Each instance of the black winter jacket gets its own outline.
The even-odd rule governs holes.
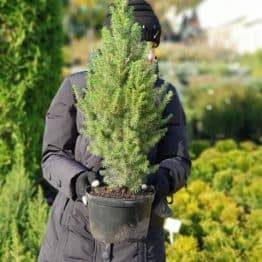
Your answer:
[[[120,262],[124,261],[129,262],[158,262],[165,261],[165,255],[163,225],[163,219],[156,216],[152,210],[149,232],[146,239],[133,243],[125,242],[107,247],[102,243],[94,240],[90,232],[87,208],[80,202],[74,200],[74,178],[86,169],[97,171],[101,166],[101,157],[91,154],[88,150],[89,138],[81,135],[79,131],[83,124],[83,115],[75,106],[76,101],[71,88],[73,84],[82,91],[86,86],[87,71],[83,71],[69,76],[65,78],[53,99],[47,112],[43,140],[41,168],[44,177],[58,192],[50,213],[45,236],[39,256],[39,261],[43,262],[78,261],[96,261],[101,262],[105,261]],[[173,113],[173,118],[169,121],[167,133],[149,153],[148,158],[151,164],[158,163],[162,166],[169,168],[172,179],[173,194],[184,186],[190,172],[191,162],[188,151],[186,132],[186,123],[185,114],[175,88],[169,83],[167,91],[171,89],[175,92],[171,102],[166,107],[164,114]],[[163,84],[163,80],[158,78],[155,85],[156,89]]]

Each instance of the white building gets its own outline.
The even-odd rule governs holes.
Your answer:
[[[241,54],[246,52],[251,53],[255,52],[257,50],[262,48],[262,1],[260,0],[204,0],[196,9],[201,27],[206,31],[208,38],[208,42],[210,46],[221,45],[228,48],[232,48],[237,52]]]

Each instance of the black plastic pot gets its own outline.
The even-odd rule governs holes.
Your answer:
[[[147,195],[140,199],[134,200],[117,199],[113,198],[98,197],[87,193],[88,201],[88,207],[90,226],[91,233],[95,239],[108,243],[115,243],[127,240],[132,241],[137,241],[145,238],[148,232],[152,202],[154,198],[154,194]]]

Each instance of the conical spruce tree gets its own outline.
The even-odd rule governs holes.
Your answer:
[[[150,63],[146,58],[151,47],[149,42],[141,42],[141,26],[134,21],[133,8],[129,6],[127,0],[115,0],[110,9],[111,15],[111,29],[104,27],[102,31],[102,44],[100,49],[93,52],[88,65],[87,87],[82,95],[73,87],[74,92],[76,96],[78,109],[85,115],[84,126],[80,133],[90,138],[90,151],[94,154],[103,157],[102,164],[105,169],[99,172],[104,176],[104,180],[110,188],[127,188],[133,193],[138,193],[146,175],[157,170],[158,165],[150,166],[147,155],[150,150],[161,138],[167,130],[163,126],[170,119],[171,115],[163,119],[162,114],[172,95],[171,91],[164,95],[165,85],[159,88],[154,88],[157,77],[156,73],[156,63]]]

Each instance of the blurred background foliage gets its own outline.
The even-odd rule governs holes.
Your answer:
[[[187,15],[189,9],[194,11],[204,1],[192,0],[185,1],[177,0],[156,1],[151,0],[156,12],[160,18],[163,30],[162,44],[156,49],[161,76],[176,86],[186,112],[190,145],[190,153],[193,160],[193,169],[187,187],[174,195],[175,201],[172,206],[174,217],[182,220],[182,229],[175,237],[175,242],[171,244],[167,235],[166,243],[169,262],[178,261],[258,261],[262,256],[261,230],[262,224],[261,190],[262,158],[261,146],[262,78],[262,50],[246,53],[239,53],[233,48],[226,48],[219,44],[211,46],[208,43],[208,34],[200,28],[194,17],[189,24],[182,23],[177,32],[172,32],[166,13],[175,5],[177,14]],[[50,188],[43,193],[39,183],[43,184],[40,167],[41,151],[45,114],[53,96],[65,76],[85,69],[90,52],[100,44],[100,33],[108,1],[96,0],[30,1],[20,0],[0,1],[0,88],[0,261],[36,261],[49,210],[46,199],[50,202]]]

